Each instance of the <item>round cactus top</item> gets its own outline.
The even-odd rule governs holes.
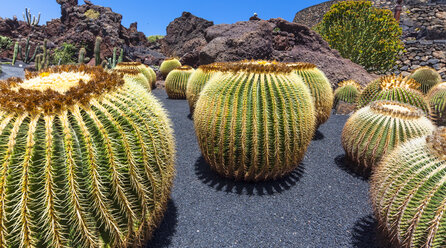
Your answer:
[[[410,105],[398,102],[392,101],[387,101],[383,100],[385,101],[377,101],[373,102],[370,104],[370,108],[375,112],[380,114],[389,116],[394,117],[406,119],[416,119],[424,116],[424,114],[422,110]]]
[[[127,75],[136,75],[142,73],[139,70],[131,68],[117,68],[119,69],[115,69],[112,71],[119,73]]]
[[[187,71],[194,70],[191,66],[185,65],[180,67],[179,67],[173,70],[182,71]]]
[[[213,72],[218,71],[226,64],[223,62],[216,62],[206,65],[202,65],[197,68],[205,72]]]
[[[446,160],[446,127],[441,126],[443,127],[438,127],[433,133],[432,135],[428,135],[426,138],[426,142],[429,148],[437,154],[442,160]]]
[[[390,90],[396,88],[417,89],[421,86],[421,85],[414,80],[410,78],[404,78],[401,76],[392,75],[388,76],[385,76],[380,79],[380,86],[382,90]]]
[[[77,103],[87,103],[92,99],[114,90],[124,84],[124,81],[120,75],[116,73],[107,73],[102,67],[90,67],[83,65],[77,66],[69,65],[49,68],[38,72],[26,73],[25,80],[18,78],[11,78],[0,82],[0,110],[11,112],[39,112],[54,113]]]
[[[292,73],[292,68],[288,66],[284,63],[273,61],[259,60],[255,61],[253,60],[249,61],[245,60],[243,61],[235,62],[223,63],[219,71],[237,73],[237,72],[258,73],[263,73],[267,74],[272,73]]]
[[[351,85],[352,86],[356,87],[359,91],[362,87],[360,84],[353,80],[346,80],[344,81],[343,81],[339,83],[338,82],[338,87],[342,87]]]
[[[426,73],[426,76],[429,76],[436,79],[439,77],[441,81],[441,77],[439,73],[434,69],[428,66],[423,66],[418,68],[414,70],[413,70],[411,74],[414,75],[424,73]]]
[[[315,69],[318,67],[314,64],[305,62],[294,62],[290,63],[287,63],[287,66],[291,67],[294,70],[306,70]]]
[[[126,67],[128,66],[132,67],[135,66],[139,66],[143,64],[139,62],[121,62],[116,65],[118,66]]]

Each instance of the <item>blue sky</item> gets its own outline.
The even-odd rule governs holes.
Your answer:
[[[155,1],[147,0],[91,0],[93,4],[111,7],[113,11],[123,15],[123,25],[128,28],[130,23],[137,21],[139,30],[144,32],[147,36],[156,34],[160,34],[164,35],[166,26],[175,18],[180,16],[183,11],[188,11],[195,15],[214,22],[215,24],[230,23],[247,20],[255,13],[258,13],[259,17],[263,19],[267,19],[281,17],[291,22],[296,12],[302,9],[326,1],[324,0],[282,0],[278,1],[270,0],[250,0],[246,1],[234,0],[227,1],[171,0],[159,0]],[[12,18],[15,14],[20,20],[26,6],[31,9],[32,14],[37,14],[41,12],[41,24],[52,19],[60,17],[60,7],[55,0],[1,0],[0,17],[4,18],[7,17]],[[79,0],[79,4],[84,4],[83,0]]]

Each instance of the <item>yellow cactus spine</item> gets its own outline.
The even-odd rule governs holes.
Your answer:
[[[442,82],[441,76],[436,70],[430,67],[424,66],[413,71],[413,72],[407,77],[414,80],[420,84],[421,85],[420,89],[424,94],[428,93],[431,88],[438,84]]]
[[[155,88],[156,79],[156,75],[153,69],[146,65],[139,62],[121,62],[116,65],[115,69],[126,69],[137,70],[143,74],[144,75],[151,86],[151,89]]]
[[[337,106],[339,102],[344,102],[354,104],[356,103],[360,94],[362,86],[353,80],[348,80],[339,83],[337,88],[334,93],[334,106]]]
[[[165,86],[166,92],[169,98],[174,99],[186,99],[186,93],[187,83],[190,77],[195,70],[192,67],[188,66],[182,66],[170,72],[165,81]]]
[[[383,156],[400,144],[410,139],[430,134],[434,130],[434,126],[429,119],[427,119],[421,110],[410,105],[389,101],[376,101],[354,113],[348,120],[342,132],[342,144],[348,158],[356,163],[358,172],[368,175],[379,162]]]
[[[446,124],[446,82],[443,82],[443,83],[435,85],[429,92],[426,97],[430,107],[430,116],[433,121],[438,125],[441,126],[445,126]]]
[[[315,125],[314,106],[309,89],[296,74],[292,73],[291,69],[284,64],[261,61],[248,63],[231,63],[220,70],[225,72],[214,77],[209,81],[200,94],[194,114],[194,123],[199,145],[204,158],[211,167],[221,175],[239,180],[254,181],[274,179],[284,176],[294,170],[300,163],[315,132]]]
[[[160,66],[160,70],[161,74],[165,77],[173,70],[182,66],[182,65],[178,59],[174,58],[168,58],[162,62]]]
[[[138,70],[134,69],[113,69],[114,72],[121,74],[121,75],[126,83],[130,83],[131,82],[136,83],[140,85],[150,92],[151,90],[151,86],[149,82],[145,76]]]
[[[25,80],[14,78],[0,82],[0,193],[0,247],[126,247],[139,246],[150,237],[151,233],[160,221],[167,204],[174,174],[175,150],[171,124],[165,112],[155,98],[134,82],[125,83],[121,76],[115,72],[108,73],[101,68],[81,65],[55,67],[36,73],[28,73]]]

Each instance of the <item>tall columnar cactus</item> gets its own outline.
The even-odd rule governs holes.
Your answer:
[[[150,92],[151,90],[151,86],[149,82],[145,76],[138,70],[134,69],[116,69],[112,70],[114,71],[122,75],[122,76],[126,83],[127,82],[132,82],[136,83],[140,85]]]
[[[13,58],[11,64],[11,65],[15,65],[15,64],[17,57],[17,56],[19,52],[19,42],[16,42],[14,46]]]
[[[151,68],[148,66],[139,62],[122,62],[116,65],[116,69],[124,69],[139,70],[147,79],[152,88],[156,87],[155,86],[156,80],[156,75],[152,68]]]
[[[315,104],[317,125],[318,126],[324,123],[329,119],[333,105],[333,90],[329,81],[325,74],[314,65],[309,63],[298,62],[296,63],[291,63],[287,64],[293,69],[293,72],[300,76],[303,80],[303,81],[309,88],[313,98],[314,104]]]
[[[169,98],[174,99],[186,99],[186,91],[187,83],[191,75],[195,70],[192,67],[188,66],[182,66],[171,71],[166,78],[165,82],[165,86],[166,92]]]
[[[382,232],[392,247],[426,247],[435,248],[446,247],[446,237],[445,233],[446,223],[445,213],[446,209],[446,194],[445,190],[446,172],[446,127],[440,127],[431,135],[411,140],[394,150],[391,154],[387,155],[376,169],[371,181],[371,196],[374,212]]]
[[[384,155],[392,151],[395,147],[409,139],[431,134],[434,129],[434,126],[421,110],[410,105],[391,101],[376,101],[354,113],[348,120],[345,125],[342,134],[342,144],[348,158],[357,164],[357,171],[367,174],[376,166]]]
[[[102,38],[100,37],[96,37],[94,49],[95,63],[96,67],[97,66],[101,65],[101,58],[100,56],[101,52],[100,47],[102,42]]]
[[[36,73],[28,73],[26,80],[12,79],[0,82],[0,151],[1,155],[0,178],[0,247],[131,247],[139,245],[148,238],[156,225],[160,222],[167,203],[174,173],[174,159],[175,151],[171,124],[157,100],[134,83],[125,83],[119,75],[113,72],[109,73],[100,68],[81,65],[56,67]]]
[[[191,115],[194,111],[195,105],[198,100],[200,93],[204,87],[211,78],[213,76],[218,73],[219,73],[219,69],[222,65],[222,63],[212,63],[214,64],[204,65],[200,66],[190,77],[187,83],[186,92],[186,98],[189,104]]]
[[[353,104],[357,103],[357,101],[361,91],[361,87],[358,83],[353,80],[345,80],[347,81],[343,81],[338,84],[338,88],[334,91],[334,106],[337,106],[339,102],[344,102]]]
[[[430,107],[430,116],[432,120],[436,122],[437,125],[445,126],[446,124],[446,82],[444,82],[434,86],[428,93],[426,97]]]
[[[78,63],[79,64],[84,64],[85,62],[86,49],[83,47],[79,50]]]
[[[26,24],[29,26],[33,27],[38,25],[40,21],[40,18],[41,14],[39,11],[37,19],[36,16],[32,16],[30,9],[26,8],[25,7],[25,12],[23,12],[23,18]]]
[[[160,71],[162,74],[162,75],[166,77],[171,71],[182,66],[182,65],[178,59],[174,58],[168,58],[161,63],[160,67]]]
[[[407,77],[413,79],[421,85],[420,90],[425,94],[434,86],[437,84],[441,83],[442,81],[441,75],[434,69],[426,66],[416,69]]]
[[[309,89],[297,75],[285,64],[264,62],[253,63],[229,64],[221,70],[226,72],[213,77],[200,94],[194,113],[194,123],[199,145],[204,158],[211,167],[220,174],[226,177],[251,181],[275,179],[283,176],[291,172],[299,165],[314,134],[316,121],[314,114],[314,106]]]
[[[358,108],[361,108],[373,101],[380,100],[387,100],[410,104],[411,105],[421,109],[427,114],[429,113],[429,108],[427,103],[424,98],[424,95],[418,90],[420,84],[412,79],[406,78],[399,76],[391,75],[393,76],[384,76],[368,84],[361,93],[358,100]]]

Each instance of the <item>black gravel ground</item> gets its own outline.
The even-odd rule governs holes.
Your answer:
[[[368,193],[369,186],[367,180],[357,175],[349,169],[340,141],[341,130],[348,117],[333,115],[328,122],[320,127],[301,165],[289,176],[279,181],[255,184],[251,183],[236,182],[221,177],[212,171],[201,156],[194,131],[193,122],[190,118],[187,100],[169,100],[164,90],[156,90],[152,93],[159,98],[169,113],[174,125],[177,149],[177,173],[170,202],[164,220],[147,247],[356,247],[360,248],[377,247],[375,235],[376,223],[373,218]]]
[[[24,77],[24,69],[20,67],[15,67],[7,65],[1,65],[2,69],[2,73],[0,73],[0,80],[6,79],[10,77]]]

